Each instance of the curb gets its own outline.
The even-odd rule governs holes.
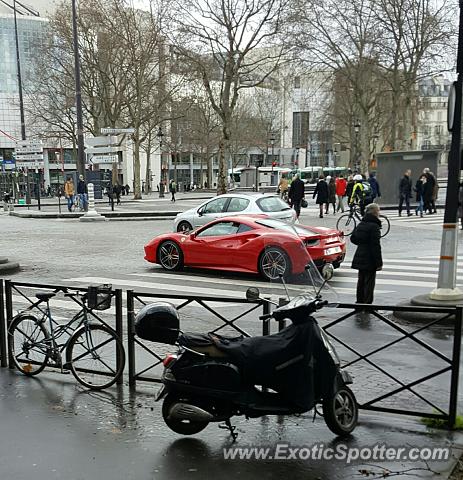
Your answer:
[[[173,219],[180,212],[176,211],[175,212],[157,211],[155,212],[99,212],[100,214],[108,219],[115,220],[131,220],[135,219],[146,220],[158,220]],[[48,219],[74,219],[82,217],[84,213],[51,213],[46,212],[42,213],[36,212],[10,212],[10,216],[14,216],[19,218]]]

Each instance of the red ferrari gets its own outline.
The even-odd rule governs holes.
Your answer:
[[[339,267],[345,256],[346,244],[342,233],[336,230],[324,227],[290,226],[283,222],[263,217],[233,216],[217,219],[190,233],[170,233],[157,236],[144,247],[147,262],[160,264],[165,270],[178,270],[185,266],[231,271],[259,273],[268,280],[278,279],[280,274],[286,276],[303,272],[305,267],[304,256],[299,254],[301,244],[294,236],[294,228],[302,240],[315,264],[320,270],[329,263],[335,268]]]

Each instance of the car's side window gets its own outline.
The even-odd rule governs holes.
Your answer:
[[[228,212],[240,212],[245,210],[248,206],[250,202],[250,200],[249,199],[239,198],[236,197],[231,199],[227,209]]]
[[[197,238],[213,236],[221,236],[232,235],[237,233],[239,228],[239,223],[233,222],[220,222],[214,224],[198,233]]]
[[[238,229],[237,233],[242,233],[247,232],[255,229],[245,224],[240,224],[239,228]]]
[[[226,198],[218,198],[211,201],[204,206],[201,213],[206,214],[221,213],[223,210],[228,198],[224,197]]]

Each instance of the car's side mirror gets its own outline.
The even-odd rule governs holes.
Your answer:
[[[258,288],[254,287],[251,287],[247,289],[246,293],[246,297],[248,301],[255,301],[260,299],[260,292]]]
[[[197,212],[199,216],[203,216],[204,210],[204,208],[200,208]]]

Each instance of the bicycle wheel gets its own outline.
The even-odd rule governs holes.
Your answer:
[[[125,361],[125,355],[123,346],[121,341],[115,332],[111,329],[103,325],[89,325],[80,328],[72,335],[67,346],[66,359],[67,366],[71,371],[78,382],[89,389],[98,390],[107,388],[114,384],[123,372]],[[117,366],[117,358],[121,359]]]
[[[39,374],[47,365],[50,353],[49,347],[51,338],[43,323],[33,316],[20,316],[15,319],[9,327],[8,336],[8,344],[11,357],[16,368],[24,374],[30,376]]]
[[[336,224],[336,228],[344,233],[345,236],[350,236],[354,230],[356,226],[356,220],[354,216],[348,213],[340,216]]]
[[[381,238],[385,236],[389,233],[391,225],[389,220],[388,217],[382,214],[380,214],[379,217],[381,221],[382,225],[381,230]]]

